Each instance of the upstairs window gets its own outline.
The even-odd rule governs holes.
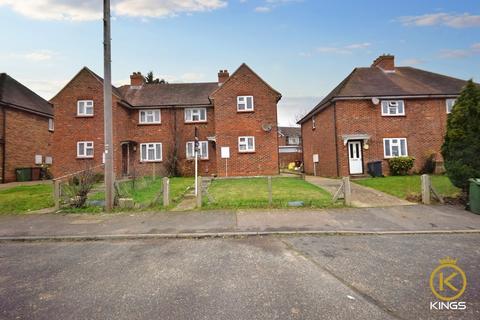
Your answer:
[[[407,142],[406,138],[385,138],[387,139],[383,139],[384,147],[384,157],[387,158],[400,157],[404,156],[408,156],[407,147]]]
[[[161,123],[161,114],[160,109],[156,109],[154,110],[140,110],[139,115],[139,123],[142,124],[157,124]]]
[[[238,148],[239,152],[254,152],[255,150],[255,138],[252,136],[242,136],[238,138]]]
[[[237,110],[238,112],[242,112],[253,111],[254,109],[254,107],[253,96],[238,96],[237,99]]]
[[[50,118],[48,120],[48,130],[50,131],[54,131],[54,119]]]
[[[201,159],[208,159],[208,141],[199,141],[199,150],[198,157]],[[195,141],[191,141],[186,143],[186,155],[187,159],[194,159],[195,155],[194,151]]]
[[[382,110],[382,116],[403,116],[405,115],[404,102],[403,100],[385,100],[381,102]]]
[[[77,157],[80,158],[93,158],[94,154],[94,142],[92,141],[79,141],[81,142],[77,142]]]
[[[288,137],[288,144],[293,145],[298,145],[300,141],[299,137]]]
[[[141,161],[144,162],[153,162],[162,161],[162,143],[142,143],[141,145],[140,143],[141,155]]]
[[[186,108],[185,111],[185,122],[206,122],[207,120],[207,113],[206,108]]]
[[[93,113],[94,104],[93,100],[81,100],[77,101],[77,116],[93,116],[94,112]]]
[[[447,114],[450,114],[451,113],[456,102],[456,99],[446,99],[446,110]]]
[[[312,130],[316,128],[316,125],[315,116],[312,116]]]

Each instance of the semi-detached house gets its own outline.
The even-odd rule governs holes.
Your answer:
[[[199,137],[199,171],[201,175],[239,176],[278,175],[277,104],[282,95],[263,80],[246,64],[242,64],[231,76],[225,69],[218,72],[218,82],[200,83],[170,83],[147,84],[139,71],[131,74],[131,84],[112,88],[113,106],[114,169],[117,177],[173,174],[194,175],[194,142],[196,129]],[[103,79],[85,67],[52,99],[56,121],[53,174],[57,177],[92,167],[100,167],[104,159]]]
[[[301,120],[305,171],[309,174],[332,176],[363,175],[367,173],[367,163],[373,161],[381,161],[384,173],[388,174],[389,170],[387,160],[393,157],[404,156],[412,156],[416,158],[413,170],[421,171],[428,158],[433,155],[438,167],[442,167],[443,160],[440,151],[445,135],[447,118],[466,81],[435,73],[410,67],[397,67],[393,55],[382,55],[376,59],[370,67],[355,68],[348,76],[305,116]]]

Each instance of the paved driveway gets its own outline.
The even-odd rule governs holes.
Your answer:
[[[255,237],[242,239],[164,240],[104,242],[74,242],[0,243],[0,318],[7,319],[282,319],[479,319],[480,281],[478,272],[480,240],[478,235],[424,235],[420,236],[278,237]],[[428,275],[438,263],[437,259],[446,255],[456,257],[468,276],[468,287],[464,297],[468,304],[467,311],[429,311],[429,301],[434,298],[428,288]]]

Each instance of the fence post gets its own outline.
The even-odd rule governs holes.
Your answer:
[[[164,177],[163,180],[163,206],[165,207],[169,206],[170,203],[169,198],[169,179],[168,177]]]
[[[348,177],[343,177],[344,195],[344,201],[345,205],[350,206],[351,204],[351,188],[350,177],[346,176]]]
[[[197,208],[201,208],[202,206],[202,177],[200,176],[198,176],[197,181],[197,193],[196,202]]]
[[[272,204],[272,177],[270,176],[269,175],[267,179],[268,183],[268,196],[269,206],[273,205]]]
[[[430,196],[431,185],[430,176],[426,174],[423,174],[421,177],[422,199],[422,203],[427,205],[431,203],[431,194]]]
[[[56,180],[55,178],[54,183],[54,201],[55,211],[56,211],[60,209],[60,199],[61,195],[60,190],[60,180]]]

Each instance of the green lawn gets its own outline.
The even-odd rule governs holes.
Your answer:
[[[210,203],[206,195],[203,199],[204,203],[202,207],[206,209],[225,208],[268,208],[268,185],[267,178],[244,178],[240,179],[218,179],[213,181],[208,190],[208,192],[215,202]],[[331,200],[332,196],[326,191],[299,178],[294,178],[280,177],[272,179],[272,207],[281,208],[288,207],[288,201],[304,201],[304,207],[322,208],[336,206],[341,206],[341,204],[333,204]]]
[[[17,214],[52,207],[54,206],[53,195],[53,188],[51,184],[38,184],[40,185],[19,186],[7,189],[0,190],[0,214],[7,214],[12,213]]]
[[[417,196],[421,194],[421,179],[419,175],[413,175],[411,176],[393,176],[374,178],[370,178],[355,180],[352,181],[361,185],[373,188],[378,190],[404,199],[410,196]],[[433,186],[442,196],[449,197],[455,197],[459,195],[460,191],[461,190],[452,185],[448,177],[441,175],[433,175],[431,177]]]

